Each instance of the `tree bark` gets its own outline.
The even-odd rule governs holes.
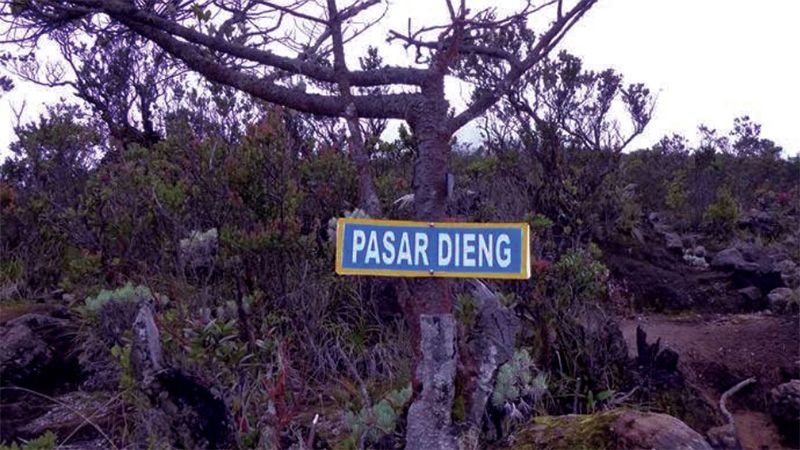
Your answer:
[[[416,220],[430,222],[443,220],[446,216],[447,178],[448,161],[452,134],[447,123],[449,105],[444,96],[444,78],[442,74],[431,78],[422,91],[424,100],[415,105],[408,120],[418,142],[418,151],[414,174],[415,214]],[[452,299],[449,280],[440,278],[418,278],[409,283],[411,288],[404,302],[405,316],[410,327],[415,344],[419,342],[419,318],[421,314],[452,314]]]
[[[454,343],[455,337],[455,320],[453,316],[453,304],[449,280],[440,278],[419,278],[409,282],[403,307],[418,353],[414,383],[414,399],[408,415],[407,449],[444,449],[455,448],[451,425],[451,414],[455,384],[457,357]],[[444,75],[434,76],[423,88],[423,96],[426,100],[416,106],[409,121],[419,143],[415,172],[415,216],[416,220],[433,222],[445,218],[447,189],[446,177],[452,132],[448,129],[447,122],[449,106],[444,96]]]
[[[456,373],[455,341],[456,325],[452,314],[424,315],[419,318],[421,327],[422,359],[417,365],[416,374],[423,384],[423,389],[409,409],[407,420],[408,424],[406,450],[457,450],[456,438],[451,431],[451,412],[455,389],[453,381]]]
[[[346,64],[342,31],[342,19],[339,14],[335,0],[328,0],[329,24],[333,44],[334,64],[334,69],[341,97],[348,103],[343,114],[348,127],[350,152],[359,174],[359,204],[371,217],[381,217],[381,211],[380,202],[376,192],[368,153],[362,131],[360,127],[358,113],[351,90],[351,84],[348,78],[349,71]]]

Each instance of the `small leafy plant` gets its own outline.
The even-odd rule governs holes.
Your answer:
[[[539,373],[534,377],[535,366],[527,350],[517,350],[511,360],[500,367],[497,373],[494,390],[492,394],[492,402],[494,406],[499,407],[517,402],[525,397],[532,397],[537,401],[547,390],[547,379],[545,374]]]
[[[150,298],[153,295],[149,288],[141,285],[135,286],[131,283],[128,283],[121,288],[114,290],[103,290],[95,296],[86,298],[85,303],[86,310],[91,313],[96,313],[105,305],[112,302],[133,302]]]
[[[355,444],[363,439],[367,442],[376,443],[381,437],[394,431],[403,408],[410,400],[412,392],[411,384],[403,388],[389,392],[385,397],[371,407],[364,407],[358,413],[351,410],[344,412],[344,422],[350,431],[352,440]]]

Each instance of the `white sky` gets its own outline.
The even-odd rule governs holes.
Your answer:
[[[666,134],[678,132],[694,140],[698,124],[703,123],[722,131],[730,130],[734,118],[746,114],[763,125],[762,136],[774,140],[785,149],[785,156],[800,153],[800,47],[800,0],[599,0],[598,4],[573,29],[560,46],[582,58],[587,67],[595,69],[614,68],[625,76],[627,82],[645,82],[657,96],[655,115],[645,133],[632,143],[631,148],[648,147]],[[25,119],[35,118],[43,109],[42,105],[69,94],[69,90],[47,90],[19,83],[17,88],[0,99],[0,157],[8,154],[7,148],[13,137],[13,107],[26,103]],[[415,23],[429,22],[429,17],[443,17],[445,10],[442,0],[393,0],[387,28],[377,29],[363,38],[361,46],[371,42],[381,46],[388,27],[405,28],[409,15]],[[402,55],[401,49],[381,52],[389,63]],[[512,0],[494,0],[504,8],[519,4]],[[458,95],[458,87],[450,86],[451,97]],[[352,57],[362,52],[353,48]]]

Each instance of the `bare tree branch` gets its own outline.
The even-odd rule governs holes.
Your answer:
[[[494,104],[529,70],[546,56],[572,26],[592,7],[597,0],[580,0],[567,14],[555,21],[547,32],[540,36],[537,44],[521,64],[511,68],[506,76],[495,88],[479,97],[464,111],[450,120],[449,126],[452,131],[456,131],[475,118],[483,113]]]

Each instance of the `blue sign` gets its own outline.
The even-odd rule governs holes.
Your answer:
[[[413,277],[446,277],[471,278],[526,279],[530,277],[529,227],[527,223],[460,223],[438,222],[434,223],[364,219],[338,219],[336,245],[336,273],[344,275],[363,275]]]

